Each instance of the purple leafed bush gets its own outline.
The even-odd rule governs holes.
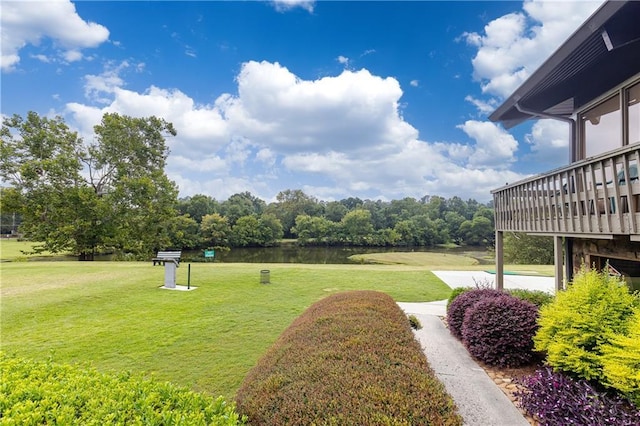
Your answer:
[[[462,339],[462,327],[466,311],[481,299],[488,297],[496,297],[504,295],[505,293],[501,291],[492,289],[474,289],[465,292],[457,296],[450,305],[447,310],[447,321],[449,329],[452,335],[459,339]]]
[[[598,391],[585,380],[575,380],[562,374],[558,373],[547,367],[538,371],[532,375],[522,379],[521,384],[527,389],[516,393],[519,400],[519,405],[529,414],[535,417],[542,426],[597,426],[601,425],[630,426],[640,425],[640,412],[619,396],[611,396]]]
[[[529,363],[534,359],[533,344],[533,337],[538,327],[537,322],[538,308],[531,303],[506,294],[496,297],[485,298],[478,301],[466,311],[462,327],[462,340],[471,355],[488,364],[503,367],[518,367]]]

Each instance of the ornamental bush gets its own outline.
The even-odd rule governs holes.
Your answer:
[[[637,299],[630,294],[624,282],[603,272],[582,268],[565,291],[558,292],[554,301],[540,309],[539,323],[540,327],[534,338],[534,346],[537,351],[546,352],[548,364],[555,369],[568,373],[576,377],[603,382],[602,350],[604,345],[610,344],[612,335],[625,333]]]
[[[471,355],[488,364],[501,367],[517,367],[530,363],[534,357],[532,339],[537,329],[537,322],[538,308],[533,304],[509,295],[505,294],[500,296],[481,299],[468,309],[465,315],[462,328],[462,340]]]
[[[518,400],[518,405],[530,415],[536,418],[541,426],[594,426],[598,425],[637,426],[640,422],[640,412],[629,406],[625,400],[617,396],[599,392],[588,382],[584,380],[575,380],[565,375],[558,373],[547,367],[537,371],[533,375],[525,377],[519,381],[526,389],[515,393]]]
[[[501,291],[492,289],[486,289],[472,289],[461,294],[456,297],[448,308],[447,311],[447,321],[449,329],[452,335],[459,339],[462,339],[462,327],[466,311],[481,299],[488,297],[498,297],[504,295],[505,293]]]
[[[216,399],[164,382],[158,382],[125,373],[116,376],[99,373],[95,370],[50,362],[36,362],[0,354],[0,424],[15,425],[55,424],[68,425],[99,425],[122,424],[167,425],[207,425],[228,426],[245,424],[246,420],[237,414],[233,405],[228,405],[221,396]]]
[[[310,307],[288,327],[245,378],[236,396],[239,412],[248,416],[252,425],[460,425],[462,421],[451,398],[437,379],[411,329],[405,315],[392,298],[383,293],[371,291],[355,291],[335,294],[321,300]]]
[[[601,359],[603,368],[604,384],[613,388],[625,395],[640,409],[640,309],[637,309],[629,322],[629,332],[625,335],[619,334],[611,337],[610,344],[603,346],[602,351],[603,354]]]

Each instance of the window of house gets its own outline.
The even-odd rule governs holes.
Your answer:
[[[622,125],[620,105],[620,96],[616,95],[582,114],[581,121],[583,128],[584,152],[584,157],[587,158],[613,150],[622,146]]]
[[[639,83],[628,89],[627,94],[628,116],[629,144],[640,142],[640,83]]]

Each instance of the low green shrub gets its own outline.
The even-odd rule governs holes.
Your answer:
[[[449,307],[455,298],[456,298],[461,294],[465,292],[474,289],[471,287],[458,287],[453,289],[449,298],[447,302],[447,308],[450,308]]]
[[[602,383],[604,378],[601,358],[603,346],[609,344],[613,335],[625,333],[637,299],[630,294],[624,282],[603,272],[582,268],[565,291],[558,292],[553,302],[544,306],[540,310],[539,323],[540,327],[534,338],[535,350],[547,353],[547,363],[553,368],[587,380],[596,380]]]
[[[540,290],[516,289],[507,289],[507,293],[519,299],[527,301],[535,305],[539,308],[547,304],[551,303],[554,299],[554,295]]]
[[[463,343],[471,355],[487,364],[502,367],[517,367],[528,364],[534,359],[533,344],[532,339],[537,329],[538,308],[533,304],[510,295],[505,294],[498,297],[488,297],[480,300],[467,310],[464,319],[462,329]]]
[[[87,425],[128,424],[161,425],[223,425],[228,426],[245,424],[245,420],[237,414],[233,405],[228,405],[221,396],[216,399],[165,383],[148,380],[126,373],[115,376],[100,373],[95,370],[75,366],[25,360],[0,353],[0,423],[9,425],[42,424]]]
[[[413,330],[418,330],[422,329],[422,326],[418,318],[414,315],[409,315],[408,318],[410,324]]]
[[[447,310],[447,323],[450,331],[453,336],[459,339],[462,339],[462,327],[466,311],[480,300],[489,297],[498,297],[506,294],[503,292],[498,290],[481,288],[483,289],[472,289],[464,292],[455,298]]]
[[[640,309],[637,309],[629,322],[629,332],[626,334],[619,334],[611,337],[609,344],[602,347],[602,361],[604,380],[605,385],[612,387],[624,395],[634,403],[640,409]]]
[[[429,366],[421,347],[414,337],[405,315],[389,295],[372,291],[355,291],[331,295],[309,307],[278,339],[245,378],[236,396],[238,411],[248,416],[251,425],[417,425],[421,424],[446,425],[461,425],[462,421],[452,400]]]

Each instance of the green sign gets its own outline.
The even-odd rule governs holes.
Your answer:
[[[204,253],[204,257],[207,258],[214,258],[215,256],[215,251],[213,250],[205,250]]]

